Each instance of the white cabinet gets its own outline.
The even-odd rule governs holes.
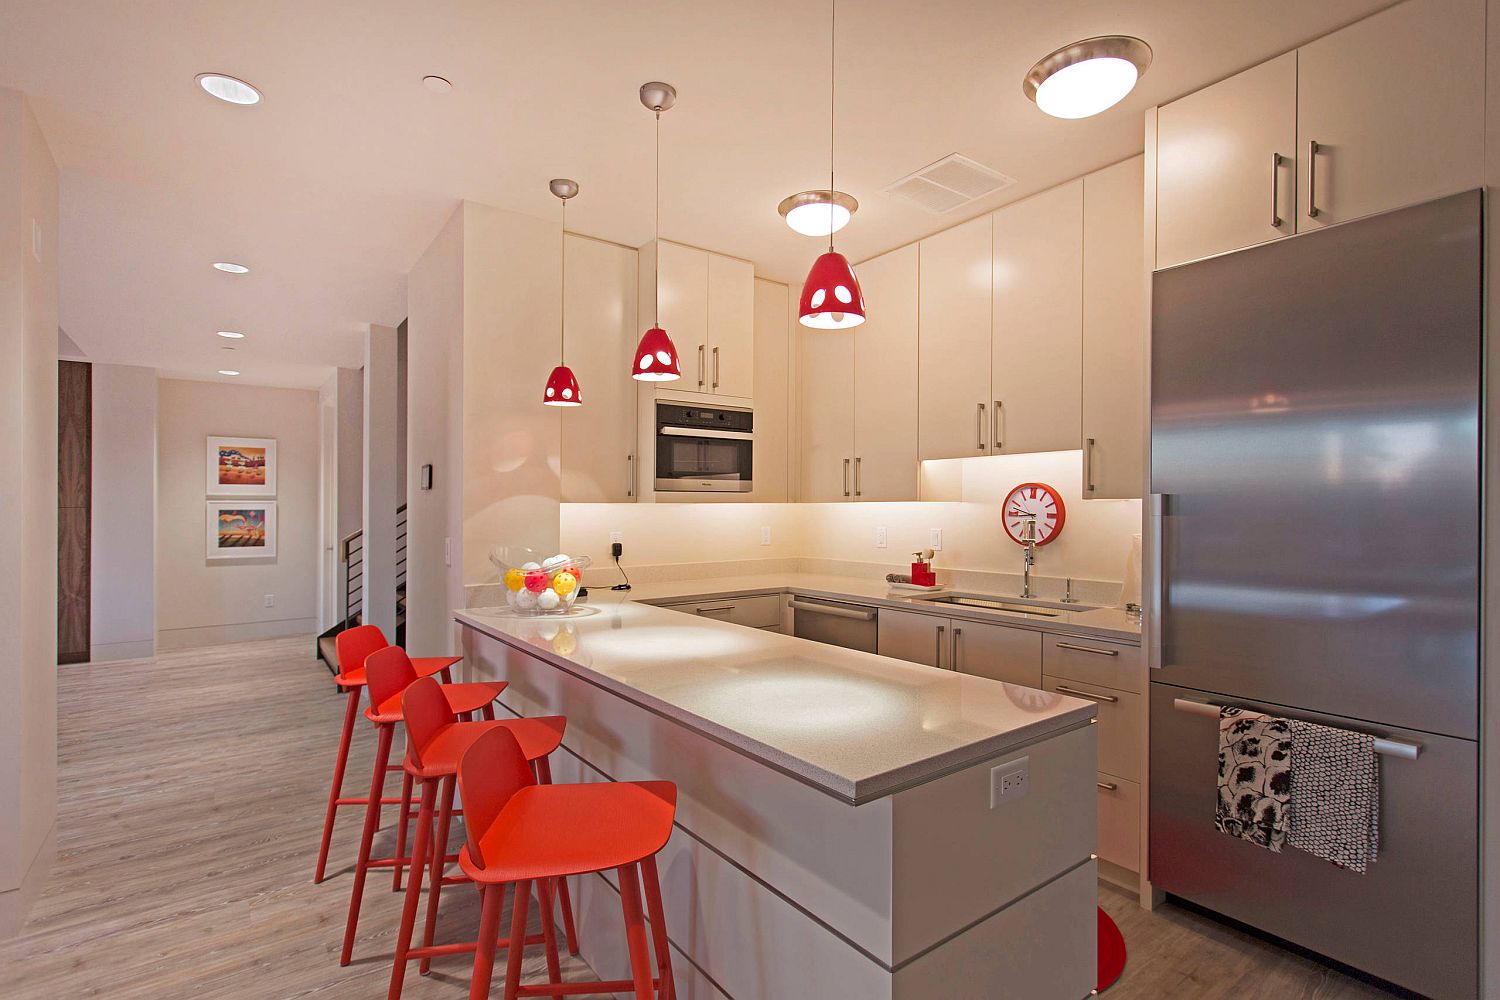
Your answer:
[[[754,282],[754,365],[755,371],[753,489],[749,494],[738,494],[751,502],[788,502],[791,469],[791,373],[794,366],[794,349],[789,338],[790,289],[785,284],[758,278]]]
[[[831,331],[810,329],[799,325],[796,332],[799,346],[799,410],[800,434],[799,463],[800,499],[805,502],[839,502],[852,498],[852,465],[854,450],[854,423],[855,403],[853,374],[855,361],[855,330]]]
[[[1083,498],[1088,499],[1141,498],[1143,489],[1145,418],[1144,409],[1146,332],[1149,321],[1146,305],[1146,266],[1144,258],[1144,158],[1139,156],[1085,176],[1083,180],[1082,393]]]
[[[754,271],[749,262],[659,239],[640,250],[642,317],[649,320],[653,314],[651,296],[659,296],[659,320],[678,350],[683,380],[672,384],[677,389],[744,398],[753,396],[754,374]]]
[[[561,499],[566,502],[620,502],[634,499],[634,461],[637,383],[621,375],[629,370],[637,337],[637,253],[632,249],[568,233],[563,244],[566,257],[566,360],[578,379],[584,406],[561,409]]]
[[[920,269],[920,312],[918,453],[921,460],[967,457],[990,453],[992,228],[991,217],[987,215],[922,240],[919,245]]]
[[[1408,0],[1300,48],[1297,53],[1298,232],[1333,224],[1481,186],[1482,182],[1485,81],[1485,5],[1477,0]]]
[[[1290,235],[1295,231],[1295,176],[1297,125],[1297,53],[1288,53],[1159,108],[1157,120],[1157,269]]]
[[[882,608],[877,614],[877,653],[881,655],[935,667],[948,668],[949,620],[941,616]]]
[[[961,620],[951,620],[950,625],[951,635],[949,665],[959,672],[1038,689],[1042,682],[1042,633],[1028,630]]]
[[[993,212],[993,283],[990,436],[990,453],[1028,453],[1077,449],[1080,443],[1083,270],[1083,180],[1073,180]]]

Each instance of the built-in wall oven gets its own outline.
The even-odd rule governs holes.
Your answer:
[[[688,403],[657,401],[656,406],[656,462],[654,486],[657,491],[698,492],[749,492],[752,488],[753,454],[753,413],[747,409],[732,407],[710,407]]]

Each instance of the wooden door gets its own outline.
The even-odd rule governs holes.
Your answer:
[[[81,362],[58,361],[58,503],[57,650],[58,664],[84,662],[90,659],[91,620],[90,603],[91,579],[91,489],[92,433],[91,364]]]

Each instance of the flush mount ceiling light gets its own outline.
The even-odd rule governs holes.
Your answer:
[[[652,256],[657,263],[653,275],[653,326],[643,334],[635,352],[631,375],[638,381],[673,381],[681,378],[679,359],[677,349],[665,330],[660,326],[659,253]],[[641,103],[655,115],[656,126],[655,157],[655,216],[654,227],[655,239],[659,242],[660,119],[662,113],[674,106],[677,94],[674,87],[667,83],[652,82],[642,85],[639,94]]]
[[[238,376],[242,373],[237,370],[227,369],[222,369],[217,372],[223,376]]]
[[[777,209],[790,228],[802,235],[819,237],[831,235],[844,227],[858,207],[857,201],[846,193],[828,190],[813,190],[798,193],[783,200]]]
[[[249,273],[249,267],[237,263],[220,261],[222,262],[214,262],[212,266],[216,269],[222,272],[239,275]]]
[[[1142,40],[1131,36],[1109,35],[1089,38],[1058,49],[1036,63],[1023,79],[1023,93],[1045,113],[1062,119],[1081,119],[1100,113],[1116,104],[1129,94],[1152,62],[1152,49]]]
[[[441,76],[435,75],[428,75],[423,77],[422,82],[425,88],[434,93],[441,94],[446,94],[451,92],[453,88],[453,84],[447,79]]]
[[[543,403],[548,406],[569,407],[581,405],[581,394],[577,379],[565,361],[566,307],[566,201],[578,194],[580,185],[570,179],[560,178],[549,181],[549,189],[562,203],[562,225],[560,234],[562,267],[561,271],[560,350],[559,364],[552,371],[545,385]]]
[[[222,338],[235,340],[244,339],[245,335],[243,333],[231,331],[218,331],[217,336]]]
[[[263,99],[260,91],[245,81],[226,75],[214,73],[206,73],[197,75],[196,80],[203,90],[217,99],[239,106],[249,106],[258,104]]]

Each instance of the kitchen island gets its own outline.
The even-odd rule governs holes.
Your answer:
[[[1069,998],[1088,994],[1095,972],[1096,706],[1090,702],[671,611],[597,589],[585,612],[561,618],[524,618],[479,608],[459,612],[467,676],[509,680],[501,705],[517,715],[564,714],[568,733],[552,767],[557,782],[664,778],[679,785],[677,828],[659,861],[679,993],[683,1000],[775,998]],[[591,875],[573,886],[584,958],[603,976],[618,976],[626,966],[618,896],[609,877]],[[1023,762],[1027,779],[992,805],[992,771]]]

